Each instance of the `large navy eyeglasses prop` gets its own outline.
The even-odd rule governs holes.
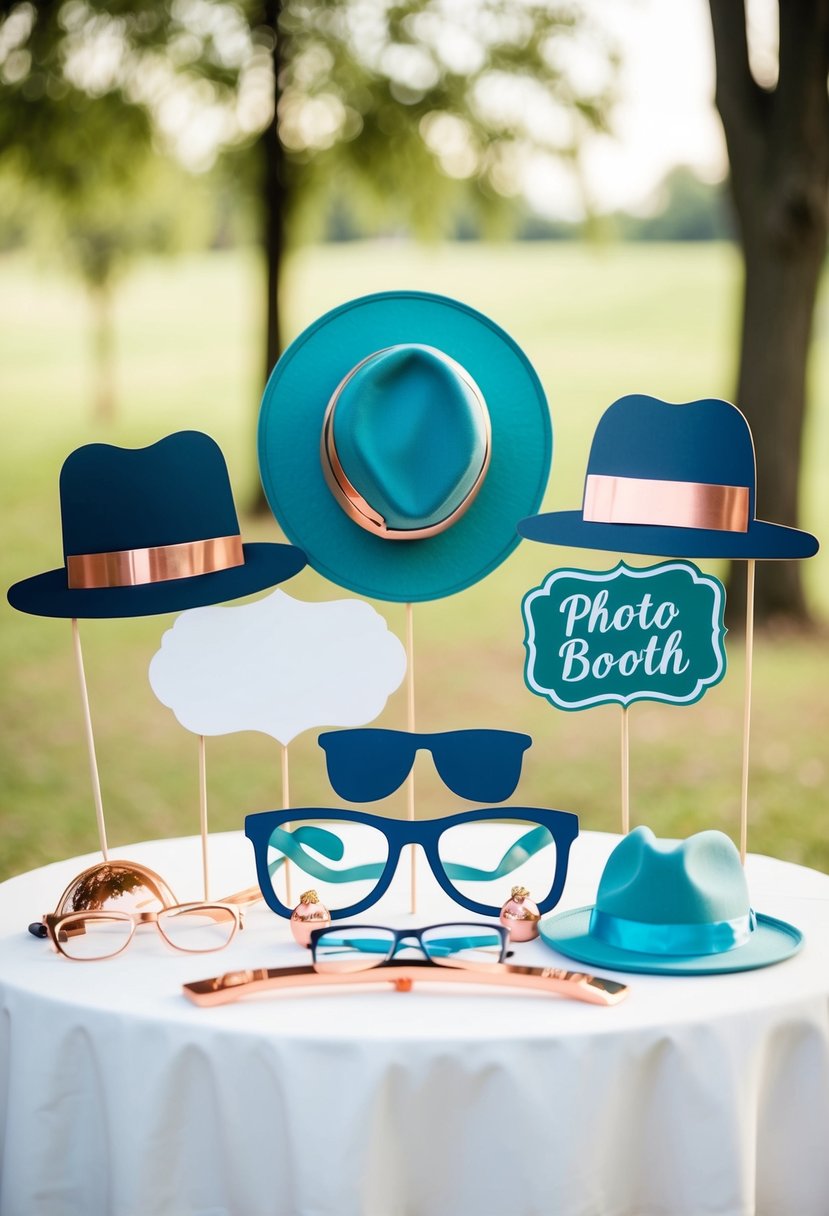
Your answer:
[[[432,820],[398,820],[345,809],[303,808],[258,813],[245,817],[245,833],[254,847],[258,882],[268,907],[285,918],[293,911],[278,894],[277,881],[287,859],[312,879],[321,900],[335,920],[353,916],[374,905],[390,887],[402,849],[409,844],[421,845],[440,888],[456,903],[474,913],[498,918],[505,896],[503,879],[529,887],[542,914],[557,905],[564,888],[571,844],[578,834],[578,817],[571,812],[512,806],[474,810]]]
[[[377,728],[367,728],[325,732],[317,740],[325,752],[329,780],[336,793],[348,802],[370,802],[388,796],[402,785],[409,773],[419,748],[429,750],[442,781],[452,792],[471,801],[490,803],[503,801],[514,792],[521,774],[523,755],[532,742],[530,735],[499,729],[471,729],[431,733],[416,733]]]

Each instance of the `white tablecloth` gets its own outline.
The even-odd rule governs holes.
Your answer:
[[[180,983],[233,969],[307,961],[282,921],[260,905],[228,950],[196,959],[174,954],[151,929],[140,931],[125,955],[105,963],[74,964],[60,959],[26,932],[26,924],[54,906],[65,884],[96,856],[46,866],[0,885],[0,1213],[4,1216],[713,1216],[824,1216],[829,1212],[829,876],[763,857],[749,857],[748,876],[756,909],[795,922],[807,936],[801,953],[781,965],[745,974],[690,978],[631,976],[629,1001],[607,1010],[534,993],[422,987],[406,995],[389,989],[285,993],[214,1009],[197,1009],[180,995]],[[193,840],[142,843],[116,853],[158,869],[181,899],[199,898],[200,852]],[[429,877],[424,859],[420,867],[420,913],[407,917],[406,865],[388,895],[364,919],[403,926],[458,915]],[[563,909],[592,901],[601,867],[617,838],[585,832],[574,845]],[[212,894],[223,894],[252,882],[252,850],[241,834],[211,837]],[[569,965],[538,941],[519,948],[522,963]]]

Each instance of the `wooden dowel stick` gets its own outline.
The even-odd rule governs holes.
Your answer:
[[[407,696],[407,729],[411,734],[416,730],[415,707],[413,608],[412,603],[406,603]],[[410,847],[410,910],[413,915],[417,910],[417,856],[416,847],[413,843]],[[415,781],[413,764],[407,779],[407,816],[409,820],[415,820]]]
[[[205,902],[209,900],[208,840],[207,780],[206,775],[206,751],[205,738],[202,734],[198,736],[199,744],[198,758],[199,768],[199,792],[200,826],[204,895]]]
[[[621,789],[622,833],[627,835],[630,830],[629,741],[629,726],[628,707],[623,705],[621,717]]]
[[[81,694],[84,726],[87,748],[94,803],[95,807],[100,846],[104,860],[108,860],[108,851],[99,774],[96,755],[86,679],[77,619],[72,618],[72,627],[73,647]]]
[[[289,768],[288,747],[283,744],[281,754],[282,803],[283,809],[288,809],[290,804]],[[291,888],[290,860],[286,857],[284,863],[284,870],[286,893],[286,906],[290,908],[293,903]],[[290,824],[285,824],[285,830],[290,830]]]
[[[745,642],[745,672],[741,791],[740,832],[740,853],[741,859],[744,865],[747,853],[749,767],[753,659],[754,618],[755,559],[748,559],[747,567]]]

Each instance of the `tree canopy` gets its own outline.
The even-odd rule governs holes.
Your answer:
[[[551,192],[571,193],[578,182],[578,151],[588,132],[606,129],[614,81],[615,54],[578,5],[506,0],[121,0],[0,1],[0,167],[71,214],[101,215],[100,200],[141,196],[149,159],[173,155],[196,171],[222,156],[236,188],[256,200],[269,271],[266,369],[270,369],[280,349],[278,286],[285,243],[320,228],[323,218],[344,199],[382,223],[421,233],[452,229],[459,207],[485,225],[497,215],[502,200],[523,194],[531,180],[549,176]]]

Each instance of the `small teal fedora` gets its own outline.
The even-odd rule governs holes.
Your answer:
[[[753,441],[747,421],[737,408],[724,400],[710,398],[677,405],[644,395],[628,395],[613,403],[598,421],[589,457],[582,510],[545,513],[519,521],[519,533],[528,539],[571,547],[667,557],[745,559],[789,559],[810,557],[818,551],[818,539],[804,531],[755,519],[756,474]]]
[[[64,566],[17,582],[7,591],[10,604],[21,611],[40,616],[70,618],[112,618],[154,615],[225,602],[271,587],[299,572],[305,564],[304,554],[293,546],[275,543],[242,544],[225,458],[214,440],[201,432],[187,431],[170,435],[145,448],[129,449],[103,444],[85,445],[69,454],[59,474]]]
[[[399,602],[433,600],[465,589],[492,571],[517,546],[517,520],[541,504],[552,455],[552,429],[544,392],[529,361],[512,339],[492,321],[456,300],[426,293],[402,291],[360,297],[330,311],[305,330],[280,358],[265,390],[259,420],[259,463],[266,496],[287,537],[306,552],[310,566],[335,583],[371,598]]]
[[[595,905],[548,917],[540,924],[541,937],[550,947],[570,958],[607,969],[652,974],[697,975],[736,972],[760,968],[783,960],[798,950],[803,936],[793,925],[753,911],[737,847],[723,832],[705,830],[681,842],[658,840],[648,827],[639,827],[623,838],[610,855],[600,881]]]

